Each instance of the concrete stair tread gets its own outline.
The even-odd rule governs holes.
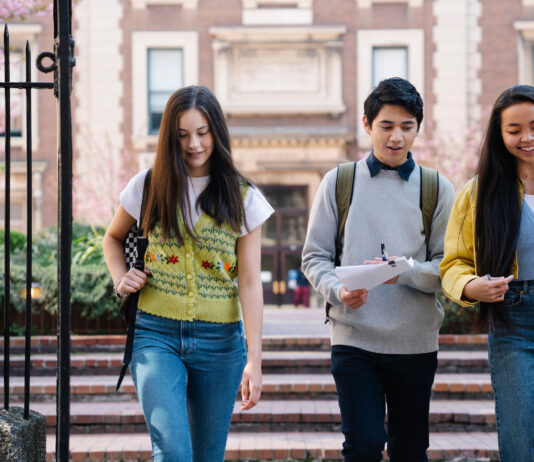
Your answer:
[[[332,375],[326,374],[263,374],[264,393],[274,393],[293,392],[298,393],[319,392],[335,393],[335,384]],[[492,392],[490,376],[486,373],[470,373],[462,374],[452,373],[450,374],[436,374],[433,389],[437,392],[465,392],[469,393]],[[75,375],[71,377],[71,394],[97,394],[114,392],[117,379],[117,375],[95,375],[83,376]],[[31,392],[42,394],[55,393],[56,381],[55,376],[33,376],[30,383]],[[12,377],[10,383],[11,393],[23,393],[24,377]],[[135,393],[131,376],[126,376],[119,393]],[[2,386],[0,391],[4,391]]]
[[[315,421],[330,421],[330,417],[336,417],[336,421],[340,421],[340,413],[337,400],[262,400],[250,410],[244,412],[240,411],[240,401],[235,402],[233,421],[251,422],[268,421],[284,421],[288,420],[293,422],[304,421],[310,422]],[[129,401],[105,402],[71,402],[70,407],[71,424],[126,424],[144,422],[140,405],[136,399]],[[431,421],[436,422],[450,421],[463,422],[476,421],[480,424],[481,417],[488,418],[494,423],[494,402],[489,400],[439,400],[430,402]],[[49,425],[55,425],[56,406],[54,401],[48,402],[37,402],[29,404],[31,409],[45,416]],[[12,406],[22,406],[22,403],[13,403]]]
[[[287,346],[294,344],[309,345],[319,345],[327,342],[329,345],[330,341],[328,333],[311,336],[305,333],[303,334],[283,334],[279,335],[267,334],[263,334],[263,345],[278,343]],[[123,345],[125,342],[125,335],[72,335],[71,340],[71,346],[90,346]],[[439,339],[439,345],[487,345],[487,335],[483,334],[440,334]],[[31,343],[32,346],[53,346],[57,345],[57,336],[53,335],[46,335],[42,336],[32,336]],[[10,336],[10,345],[19,347],[25,345],[25,338],[22,336]],[[4,344],[4,339],[0,337],[0,347],[3,348]]]
[[[341,461],[340,450],[343,439],[341,434],[328,432],[267,432],[265,433],[230,433],[227,443],[225,460],[254,459],[266,460],[291,458],[296,459],[304,459],[307,455],[318,456]],[[95,461],[118,460],[122,457],[126,460],[149,460],[151,451],[149,435],[143,433],[117,434],[70,435],[70,448],[72,460]],[[428,455],[431,460],[459,457],[487,457],[497,460],[497,435],[492,432],[472,432],[470,433],[431,433]],[[55,449],[55,435],[47,435],[47,460],[51,462]]]
[[[330,360],[330,351],[266,351],[262,353],[263,360]],[[76,363],[82,365],[88,362],[97,362],[103,365],[112,362],[115,364],[117,362],[122,363],[123,353],[100,352],[102,353],[77,353],[71,355],[71,364]],[[451,360],[488,360],[488,355],[486,351],[472,351],[448,350],[438,352],[438,359]],[[32,354],[31,358],[33,362],[55,365],[57,360],[57,355],[50,353],[48,354]],[[24,362],[24,355],[20,354],[14,354],[10,356],[12,364]]]

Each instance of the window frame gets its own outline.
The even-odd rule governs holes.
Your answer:
[[[369,29],[367,30],[358,30],[357,35],[357,109],[358,113],[357,120],[357,138],[359,148],[367,149],[371,147],[370,137],[366,134],[362,123],[364,102],[372,89],[372,53],[374,47],[406,47],[408,51],[408,72],[409,80],[416,88],[424,100],[425,68],[424,55],[425,49],[423,29]]]
[[[32,60],[40,54],[38,37],[44,27],[39,24],[9,24],[10,48],[15,49],[17,54],[20,54],[23,60],[25,60],[25,51],[26,41],[28,41],[30,47]],[[40,143],[39,134],[39,99],[34,92],[32,95],[32,115],[31,119],[32,129],[32,147],[34,151],[38,151]],[[21,135],[11,135],[11,147],[25,149],[26,145],[26,125],[25,121],[26,115],[26,108],[24,90],[19,90],[21,93]],[[35,64],[30,66],[31,82],[38,81],[38,74]],[[21,72],[21,81],[25,81],[25,66],[23,65]],[[0,135],[0,142],[4,143],[5,135]],[[10,52],[11,57],[14,52]]]
[[[514,27],[518,33],[517,38],[518,73],[518,83],[521,84],[534,85],[534,21],[514,21]]]
[[[363,8],[371,8],[374,4],[397,3],[404,3],[411,7],[423,7],[423,0],[356,0],[358,7]],[[529,0],[522,0],[527,1]]]
[[[157,90],[151,90],[151,81],[150,77],[151,67],[151,51],[180,51],[181,65],[181,79],[183,84],[184,78],[184,55],[183,48],[148,48],[147,51],[147,112],[148,136],[158,136],[159,128],[157,132],[152,132],[151,121],[151,105],[150,98],[153,93],[157,92]]]
[[[140,149],[146,149],[149,145],[157,143],[157,135],[148,135],[148,49],[174,49],[181,48],[183,52],[183,76],[182,85],[185,86],[198,84],[199,69],[198,32],[191,31],[175,32],[158,31],[154,32],[146,31],[137,31],[132,33],[132,138],[134,147]]]
[[[388,50],[396,49],[397,50],[406,50],[405,63],[407,76],[405,77],[409,80],[410,76],[409,71],[409,48],[406,46],[385,46],[381,45],[377,46],[376,45],[372,47],[371,54],[371,67],[372,71],[371,80],[373,87],[376,83],[375,64],[375,52],[377,49]]]
[[[187,10],[197,9],[199,0],[131,0],[131,3],[134,9],[144,9],[150,6],[180,6]]]

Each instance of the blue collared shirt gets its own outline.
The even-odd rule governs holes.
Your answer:
[[[400,176],[403,180],[408,181],[411,174],[415,167],[415,163],[412,156],[411,152],[408,152],[407,160],[401,165],[397,167],[390,167],[384,164],[379,160],[375,156],[372,150],[366,160],[370,172],[371,178],[375,176],[379,173],[381,169],[390,170],[397,170]]]

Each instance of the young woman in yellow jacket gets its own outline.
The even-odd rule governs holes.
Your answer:
[[[440,268],[443,290],[448,297],[463,306],[477,305],[477,325],[489,327],[488,343],[491,377],[495,396],[497,424],[501,462],[534,461],[534,186],[534,87],[521,85],[506,89],[495,102],[481,149],[476,177],[466,184],[456,200],[446,232],[443,258]]]

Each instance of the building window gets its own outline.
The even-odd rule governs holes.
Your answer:
[[[198,5],[198,0],[131,0],[134,9],[144,9],[148,7],[155,6],[180,6],[187,10],[197,9]]]
[[[198,84],[198,32],[137,31],[132,33],[132,131],[134,147],[142,150],[156,143],[162,112],[170,94],[181,87]]]
[[[376,4],[392,4],[396,3],[401,4],[406,4],[410,7],[423,7],[423,0],[356,0],[358,7],[363,8],[369,8]],[[530,0],[522,0],[525,1],[532,1]]]
[[[24,200],[21,200],[21,198],[12,198],[10,206],[10,223],[12,230],[23,231],[23,226],[25,223],[25,205]],[[0,226],[5,227],[5,206],[4,199],[0,199]]]
[[[23,95],[22,90],[16,89],[11,89],[10,94],[11,99],[10,110],[11,115],[10,119],[11,123],[11,137],[21,137],[23,128],[22,125],[24,104],[23,103]],[[19,49],[10,51],[10,82],[20,82],[24,80],[23,72],[24,64],[24,59],[21,51]],[[0,102],[0,112],[5,118],[5,101],[3,97]],[[0,136],[5,135],[5,125],[0,126]],[[4,73],[3,64],[0,68],[2,72],[2,78]]]
[[[147,57],[148,77],[148,131],[150,135],[158,134],[163,111],[167,101],[171,94],[178,88],[183,86],[183,49],[149,49]]]
[[[242,23],[249,26],[258,25],[278,25],[280,26],[293,24],[296,25],[309,25],[313,24],[313,0],[242,0],[243,5],[242,16]]]
[[[422,29],[381,29],[379,30],[360,30],[357,34],[357,65],[358,123],[357,127],[359,148],[366,149],[370,147],[370,138],[365,132],[361,123],[363,116],[363,109],[364,101],[375,86],[383,79],[394,76],[406,78],[415,86],[424,100],[424,33]]]
[[[11,82],[20,82],[25,80],[25,57],[23,51],[28,41],[34,57],[39,54],[39,50],[37,38],[42,29],[42,25],[28,24],[9,24],[10,46],[10,78]],[[23,135],[25,135],[25,101],[24,90],[12,89],[10,93],[11,95],[11,125],[12,147],[22,147],[24,143]],[[32,109],[32,130],[33,147],[36,151],[39,147],[38,128],[38,98],[34,97]],[[5,104],[2,91],[0,102],[0,114],[5,115]],[[34,81],[37,79],[35,66],[31,66],[31,80]],[[0,80],[4,78],[4,64],[2,58],[2,63],[0,66]],[[5,136],[3,124],[0,130],[0,137]],[[0,53],[4,53],[3,46],[3,42],[0,48]]]
[[[372,83],[373,87],[376,87],[380,81],[392,77],[399,77],[409,80],[408,69],[408,47],[384,47],[378,46],[373,48],[372,65]]]

